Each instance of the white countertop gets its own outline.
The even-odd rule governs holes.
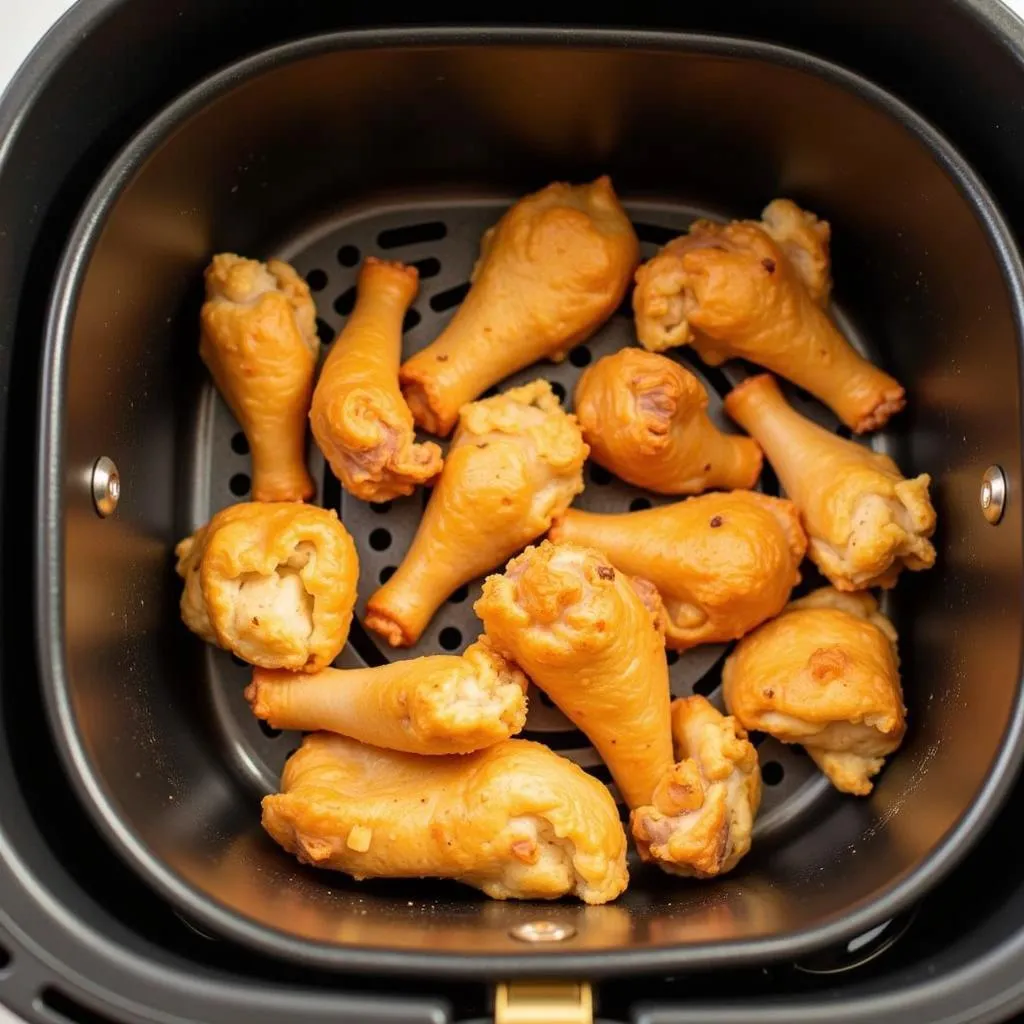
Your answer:
[[[0,93],[20,64],[51,25],[68,9],[73,5],[73,0],[0,0]],[[1020,16],[1024,18],[1024,0],[1003,0],[1006,4]],[[18,1020],[0,1005],[0,1024],[18,1024]],[[163,0],[151,0],[151,2],[163,2]]]

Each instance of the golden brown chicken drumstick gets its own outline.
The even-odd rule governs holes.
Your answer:
[[[205,272],[206,300],[201,309],[200,354],[220,392],[247,437],[252,457],[252,496],[257,501],[302,501],[316,492],[306,467],[305,432],[319,345],[315,324],[315,308],[306,284],[287,263],[273,260],[265,264],[227,253],[216,255]]]
[[[556,521],[549,534],[552,541],[582,545],[602,551],[611,563],[627,575],[645,578],[658,589],[666,611],[666,646],[677,650],[736,639],[784,608],[793,587],[800,581],[799,566],[806,549],[806,540],[793,502],[746,491],[705,495],[658,508],[623,514],[596,514],[570,509]]]
[[[398,388],[398,371],[401,355],[403,318],[418,289],[417,268],[369,257],[360,269],[356,306],[326,359],[313,395],[310,421],[314,438],[341,484],[354,496],[363,500],[380,502],[411,494],[417,485],[429,482],[442,470],[441,449],[433,443],[416,444],[412,414]]]
[[[185,581],[180,610],[185,624],[203,639],[228,650],[252,664],[263,667],[315,672],[326,666],[341,652],[348,635],[356,593],[358,561],[354,543],[334,511],[296,503],[243,503],[226,508],[176,547],[177,572]]]
[[[731,871],[750,849],[753,824],[761,799],[761,782],[757,753],[744,730],[732,716],[724,716],[703,696],[695,695],[672,702],[672,730],[680,762],[673,766],[655,789],[652,805],[636,809],[631,816],[631,830],[642,859],[655,862],[669,873],[706,879]]]
[[[334,732],[382,748],[426,755],[463,754],[489,746],[519,732],[525,723],[527,679],[521,671],[482,637],[460,656],[432,656],[396,662],[376,667],[344,670],[327,668],[312,676],[257,669],[245,694],[256,716],[278,729]]]
[[[614,312],[622,299],[639,258],[638,240],[607,176],[586,185],[553,184],[517,202],[483,238],[469,293],[448,326],[433,343],[410,358],[401,368],[401,383],[418,425],[440,436],[447,435],[455,424],[461,406],[516,371],[544,358],[560,361],[573,345],[587,338]]]
[[[703,220],[693,223],[688,234],[669,243],[637,272],[633,301],[638,336],[644,347],[657,352],[677,345],[692,344],[704,362],[715,366],[730,358],[744,358],[793,381],[828,405],[856,433],[877,429],[905,405],[904,389],[897,381],[859,355],[836,328],[804,281],[804,274],[813,275],[813,258],[800,270],[786,255],[799,238],[792,233],[781,246],[765,222],[739,221],[721,225]],[[779,223],[770,206],[763,216]]]
[[[395,574],[369,598],[365,624],[397,647],[415,643],[440,605],[454,590],[497,566],[548,529],[554,517],[564,511],[583,487],[582,468],[588,452],[575,418],[565,413],[547,382],[539,380],[464,407],[440,480],[436,485],[411,546]]]
[[[837,789],[863,796],[872,790],[871,778],[881,770],[884,758],[898,748],[905,731],[905,709],[903,705],[895,631],[868,593],[844,594],[826,586],[790,604],[783,614],[740,641],[723,668],[724,697],[729,710],[748,729],[766,732],[786,743],[801,743]]]
[[[937,521],[928,493],[930,478],[926,473],[907,481],[891,458],[828,432],[791,409],[770,374],[746,379],[725,398],[725,411],[759,441],[789,498],[798,506],[808,536],[810,556],[825,576],[841,591],[894,586],[901,569],[920,570],[933,566],[936,554],[930,539]]]
[[[670,690],[660,622],[662,611],[656,592],[644,581],[633,581],[615,570],[598,551],[544,542],[510,561],[504,574],[488,577],[475,608],[493,645],[513,659],[590,740],[606,763],[625,801],[632,807],[649,803],[657,783],[672,764],[669,718]]]
[[[699,379],[671,359],[633,347],[601,359],[582,374],[575,393],[575,411],[594,460],[624,480],[660,494],[696,494],[708,489],[751,488],[761,473],[762,456],[758,445],[748,438],[724,434],[715,427],[706,413],[709,398]]]
[[[319,733],[307,737],[285,766],[281,793],[263,799],[263,826],[279,844],[305,863],[346,872],[359,880],[377,877],[450,877],[480,889],[492,898],[554,899],[571,893],[590,904],[606,903],[627,888],[626,839],[614,802],[605,787],[574,764],[535,742],[511,739],[469,755],[427,758],[377,749],[337,735]]]

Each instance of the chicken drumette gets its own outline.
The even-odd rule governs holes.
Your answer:
[[[670,692],[661,623],[662,612],[656,591],[644,581],[633,581],[616,570],[600,552],[547,542],[530,548],[509,563],[504,574],[488,577],[475,610],[483,621],[488,640],[514,660],[591,741],[607,765],[623,797],[631,807],[650,803],[655,786],[672,764],[669,716]]]
[[[409,551],[392,577],[369,598],[365,623],[397,647],[415,643],[440,605],[458,587],[501,565],[507,558],[547,530],[555,516],[561,513],[583,488],[582,467],[588,451],[575,418],[564,412],[547,382],[540,380],[465,406],[441,476],[433,492]]]
[[[310,419],[313,436],[338,479],[348,491],[361,500],[382,502],[412,493],[415,487],[436,478],[442,466],[441,450],[432,442],[420,444],[415,441],[413,417],[398,387],[398,371],[401,354],[403,316],[416,295],[419,275],[414,267],[368,257],[359,274],[357,300],[347,323],[333,345],[314,391]]]
[[[327,668],[314,675],[256,669],[246,695],[256,716],[278,729],[334,732],[382,748],[427,755],[462,754],[486,747],[518,733],[525,723],[527,678],[483,637],[458,656],[441,655],[394,662],[377,667],[343,670]]]
[[[752,488],[761,472],[762,454],[757,444],[748,438],[719,432],[706,413],[709,398],[702,384],[693,374],[666,357],[635,348],[627,348],[599,360],[582,375],[575,393],[575,411],[594,460],[624,480],[661,494],[696,494],[708,489]]]
[[[307,737],[285,766],[281,793],[263,799],[263,825],[274,839],[303,862],[348,873],[357,879],[427,877],[453,878],[480,889],[493,898],[552,899],[571,894],[592,905],[611,901],[627,887],[626,838],[614,803],[606,788],[576,765],[537,743],[510,739],[473,754],[431,758],[377,749],[337,735],[318,733]]]
[[[746,491],[702,495],[678,503],[626,514],[596,514],[570,509],[555,522],[549,534],[551,540],[582,545],[602,551],[614,566],[631,576],[645,578],[658,589],[665,608],[666,646],[681,651],[700,644],[722,642],[740,637],[782,609],[800,578],[799,566],[806,549],[806,539],[793,502]]]
[[[824,587],[790,604],[783,614],[740,641],[723,668],[724,697],[730,712],[748,729],[766,732],[786,743],[801,743],[838,790],[859,795],[868,794],[886,756],[897,750],[905,731],[905,710],[902,699],[895,630],[868,593],[848,594]]]
[[[920,570],[933,566],[937,554],[930,540],[937,522],[928,492],[930,478],[926,473],[907,481],[891,458],[833,434],[804,418],[789,406],[771,375],[760,375],[746,380],[726,396],[725,410],[761,444],[786,493],[799,509],[809,540],[809,554],[825,576],[841,591],[894,586],[901,569]]]
[[[761,781],[756,750],[747,738],[747,734],[732,716],[723,716],[705,697],[696,695],[672,702],[672,727],[678,761],[655,788],[652,805],[636,809],[631,815],[631,830],[642,859],[655,862],[670,873],[706,879],[731,871],[750,849],[753,824],[761,799]]]
[[[319,347],[314,306],[307,285],[288,264],[274,260],[265,264],[224,252],[214,257],[205,274],[206,300],[201,309],[200,354],[221,394],[247,437],[252,457],[252,495],[256,501],[293,501],[307,499],[316,492],[305,461],[305,432]]]
[[[442,437],[450,432],[462,406],[516,371],[541,359],[561,360],[572,346],[588,337],[617,309],[639,258],[638,240],[607,176],[586,185],[553,184],[517,202],[483,238],[469,293],[444,331],[433,343],[410,358],[400,369],[403,388],[418,425]]]
[[[176,547],[177,572],[185,581],[180,607],[184,624],[206,641],[221,646],[256,666],[314,672],[326,667],[339,654],[347,638],[356,594],[358,561],[354,543],[334,511],[296,503],[245,503],[227,507]]]
[[[735,357],[747,359],[796,383],[828,405],[845,424],[857,432],[877,429],[906,404],[903,386],[858,354],[833,324],[821,305],[828,280],[822,278],[813,225],[801,227],[797,209],[780,214],[774,203],[765,212],[763,222],[738,221],[723,225],[701,220],[694,223],[687,234],[671,242],[637,271],[633,302],[638,336],[644,347],[657,352],[677,345],[692,344],[702,359],[713,366]]]

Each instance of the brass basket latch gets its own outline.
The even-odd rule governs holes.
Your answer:
[[[495,996],[495,1024],[593,1024],[594,1017],[592,989],[589,983],[581,983],[550,981],[518,981],[498,984]]]

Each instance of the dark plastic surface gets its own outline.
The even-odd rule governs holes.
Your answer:
[[[285,978],[260,957],[217,955],[224,945],[196,940],[110,860],[67,799],[37,704],[36,671],[21,612],[31,571],[29,490],[35,463],[23,426],[33,415],[43,310],[52,274],[76,209],[106,161],[146,115],[187,83],[249,49],[313,30],[343,27],[343,19],[382,17],[375,9],[344,10],[319,0],[292,0],[286,19],[266,0],[180,0],[171,6],[138,0],[84,0],[42,47],[0,105],[0,433],[3,437],[2,670],[0,677],[0,947],[14,956],[0,971],[0,999],[30,1020],[55,1020],[37,1001],[43,987],[55,986],[110,1020],[213,1020],[373,1021],[377,1012],[413,1015],[368,979],[345,978],[344,990],[373,992],[373,1012],[337,990],[318,989],[308,971]],[[1024,1002],[1024,891],[1013,832],[1024,798],[1016,793],[1000,826],[937,892],[907,938],[871,967],[817,989],[778,970],[720,973],[608,986],[602,1004],[608,1015],[626,1020],[639,997],[665,1008],[665,1021],[823,1022],[1006,1021]],[[889,3],[884,0],[763,0],[644,11],[649,24],[739,32],[799,45],[844,62],[906,97],[950,136],[986,179],[1018,234],[1024,232],[1024,151],[1018,141],[1024,131],[1024,36],[1020,23],[994,0]],[[446,17],[444,4],[433,4],[427,16],[435,22]],[[401,986],[409,994],[425,992],[423,982]],[[552,18],[581,17],[550,8]],[[631,9],[611,16],[629,21]]]
[[[989,462],[1004,466],[1015,492],[1020,470],[1016,372],[1019,268],[998,215],[967,167],[910,111],[858,79],[796,53],[724,39],[632,35],[625,51],[608,36],[577,34],[568,50],[535,33],[461,42],[456,35],[319,38],[261,56],[195,90],[145,130],[99,187],[70,243],[50,323],[44,394],[39,576],[52,584],[39,605],[48,690],[66,756],[86,801],[111,839],[152,882],[197,919],[266,951],[348,970],[372,966],[457,974],[601,973],[748,963],[789,956],[849,936],[893,914],[936,882],[964,852],[999,805],[1019,761],[1019,630],[993,627],[1020,619],[1020,511],[1014,503],[995,530],[977,512],[977,483]],[[912,406],[895,427],[902,462],[936,480],[941,569],[903,582],[900,596],[913,613],[899,617],[911,735],[868,801],[830,799],[782,842],[761,844],[738,873],[711,885],[691,885],[639,870],[624,900],[602,908],[494,904],[443,884],[360,885],[300,869],[261,834],[253,791],[211,726],[204,681],[208,653],[177,624],[178,588],[169,571],[173,542],[195,524],[193,495],[201,372],[194,350],[200,271],[213,250],[270,253],[332,231],[332,219],[353,206],[426,189],[499,188],[519,192],[554,178],[580,179],[610,170],[621,193],[753,214],[774,195],[790,195],[833,223],[837,301],[911,390]],[[124,484],[117,517],[98,520],[82,482],[100,453],[118,462]],[[578,936],[559,950],[523,950],[508,929],[537,913],[573,920]]]

